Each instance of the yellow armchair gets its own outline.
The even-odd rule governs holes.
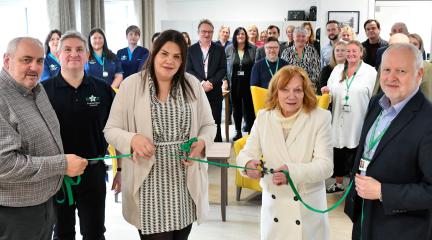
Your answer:
[[[259,180],[249,178],[245,177],[240,174],[239,169],[236,172],[236,181],[235,179],[236,187],[236,200],[239,202],[242,188],[246,188],[261,192],[262,190],[259,184]],[[262,88],[255,86],[251,86],[251,91],[255,114],[256,115],[261,108],[262,110],[265,106],[265,98],[266,100],[268,89]],[[329,94],[324,94],[321,96],[317,96],[317,101],[318,99],[317,105],[324,109],[328,109],[330,102],[330,98]],[[238,156],[239,153],[244,146],[248,137],[248,134],[234,142],[234,146],[235,156]]]

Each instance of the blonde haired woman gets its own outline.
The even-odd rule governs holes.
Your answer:
[[[258,48],[258,47],[262,47],[264,45],[264,41],[260,41],[259,38],[259,33],[258,29],[256,25],[252,25],[247,28],[248,33],[249,43],[253,44],[254,45]]]

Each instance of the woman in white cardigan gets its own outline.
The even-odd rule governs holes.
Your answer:
[[[128,154],[133,153],[133,158],[122,159],[121,163],[122,170],[114,182],[119,184],[121,175],[123,214],[126,220],[137,228],[141,239],[187,239],[194,221],[202,222],[209,208],[208,197],[208,186],[207,165],[192,162],[179,159],[175,155],[182,154],[179,149],[181,144],[191,138],[197,137],[198,141],[192,144],[189,156],[194,157],[204,158],[206,149],[212,143],[216,133],[216,129],[208,100],[198,80],[190,74],[185,73],[187,47],[181,33],[173,30],[162,32],[153,45],[152,53],[147,62],[144,71],[130,76],[123,82],[117,95],[114,100],[108,121],[104,131],[106,139],[112,145],[122,154]]]
[[[261,178],[260,184],[263,190],[262,197],[261,220],[261,240],[288,239],[329,239],[329,227],[327,214],[316,213],[306,209],[298,200],[288,184],[287,178],[280,170],[284,169],[288,171],[303,200],[315,208],[323,210],[327,208],[325,188],[325,179],[331,176],[333,167],[331,137],[331,116],[329,112],[316,106],[316,98],[307,74],[302,68],[294,66],[285,66],[276,73],[270,83],[266,109],[259,112],[249,137],[245,146],[237,158],[237,164],[256,169],[260,163],[259,158],[263,157],[266,168],[274,170],[275,174],[268,174]],[[248,170],[244,173],[249,177],[258,179],[262,175],[256,170]]]

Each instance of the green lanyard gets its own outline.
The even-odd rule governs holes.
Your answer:
[[[265,61],[269,71],[272,77],[273,77],[276,72],[278,71],[279,63],[279,58],[278,58],[275,70],[274,74],[273,72],[272,72],[269,64],[267,60],[267,58],[265,58]]]
[[[345,80],[346,86],[346,94],[344,98],[345,100],[345,105],[348,105],[349,95],[349,90],[359,69],[362,63],[362,60],[357,67],[353,75],[352,76],[350,81],[347,74],[347,67],[344,71]]]
[[[366,153],[367,157],[365,156],[362,157],[369,162],[371,160],[371,156],[369,156],[370,152],[380,141],[389,127],[390,125],[389,123],[380,134],[376,137],[375,138],[376,130],[377,128],[381,119],[383,110],[381,110],[378,116],[376,121],[374,122],[374,126],[368,143]],[[361,223],[361,230],[360,235],[361,235],[360,239],[362,239],[363,230],[364,216],[364,199],[362,199],[362,204]]]
[[[298,54],[296,48],[295,50],[295,54],[297,59],[301,59],[300,58]],[[302,56],[301,60],[303,61],[305,52],[305,49],[303,49]]]

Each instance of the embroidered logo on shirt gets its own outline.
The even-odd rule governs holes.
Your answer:
[[[97,107],[100,103],[100,97],[99,97],[92,95],[90,96],[86,98],[85,97],[87,105],[91,107]]]
[[[96,61],[95,60],[91,60],[87,62],[90,64],[96,64]]]
[[[127,60],[128,57],[125,55],[124,54],[121,58],[122,61]]]
[[[49,67],[51,71],[56,71],[58,68],[56,65],[52,64],[49,66]]]

